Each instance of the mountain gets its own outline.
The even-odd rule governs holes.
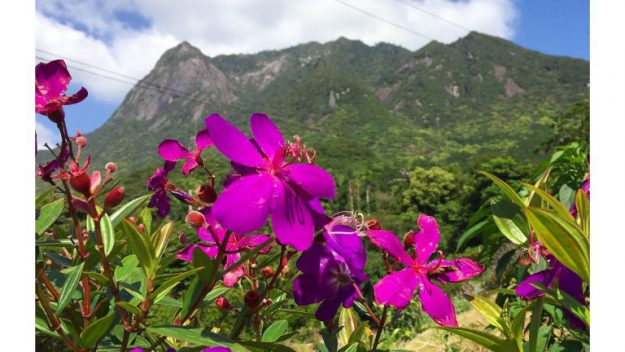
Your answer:
[[[369,46],[359,41],[343,38],[323,44],[312,42],[281,50],[266,51],[255,54],[207,56],[186,41],[166,51],[149,74],[129,92],[120,106],[104,125],[89,135],[89,150],[98,166],[109,160],[116,161],[128,177],[142,180],[135,189],[143,188],[145,178],[159,163],[156,147],[163,138],[177,138],[187,142],[203,125],[203,117],[216,111],[246,130],[250,113],[256,111],[267,112],[280,127],[286,138],[297,134],[318,152],[318,163],[334,172],[344,202],[355,178],[365,186],[382,196],[391,183],[416,166],[450,165],[462,169],[468,168],[473,161],[496,156],[510,156],[518,160],[537,160],[536,146],[552,136],[549,120],[575,102],[588,98],[589,66],[588,61],[546,55],[520,47],[503,39],[473,32],[449,45],[433,42],[414,52],[388,43]],[[205,152],[218,169],[225,173],[225,160],[212,152]]]

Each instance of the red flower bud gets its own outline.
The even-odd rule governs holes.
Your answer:
[[[85,147],[87,145],[87,141],[86,137],[82,136],[77,136],[75,140],[76,144],[81,147]]]
[[[414,240],[415,232],[411,230],[407,232],[403,239],[404,247],[407,248],[414,246]]]
[[[274,275],[274,271],[272,267],[268,266],[267,266],[261,269],[261,271],[262,276],[266,279],[270,278]]]
[[[202,184],[204,185],[199,186],[196,191],[197,197],[204,202],[209,203],[213,203],[217,198],[217,194],[214,188],[211,186],[207,184]]]
[[[107,209],[113,208],[121,203],[125,195],[123,187],[116,187],[107,194],[104,199],[104,207]]]
[[[128,217],[127,220],[132,223],[134,224],[136,222],[136,218],[131,216],[132,217]]]
[[[232,309],[232,307],[227,299],[223,296],[219,296],[215,301],[215,304],[219,309],[228,310]]]
[[[199,228],[205,224],[205,220],[204,216],[201,212],[195,211],[190,211],[187,215],[185,221],[191,226],[195,228]]]
[[[245,304],[250,308],[254,308],[257,307],[260,302],[260,296],[257,291],[253,290],[250,290],[245,294],[244,299]]]
[[[117,166],[116,164],[112,162],[108,162],[105,166],[105,170],[110,173],[115,173],[117,170]]]
[[[137,227],[139,231],[143,232],[145,231],[145,227],[144,224],[139,224]]]
[[[186,245],[188,244],[188,239],[185,233],[184,232],[180,232],[179,235],[179,240],[181,244]]]
[[[365,226],[367,230],[380,230],[383,228],[377,219],[370,219],[365,222]]]
[[[81,193],[89,198],[90,194],[91,178],[85,173],[83,172],[78,174],[71,177],[69,181],[71,187],[75,190]]]

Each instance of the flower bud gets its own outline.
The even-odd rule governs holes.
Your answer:
[[[79,174],[71,177],[69,181],[71,187],[75,190],[83,194],[87,197],[91,196],[90,195],[91,178],[85,173],[79,173]]]
[[[274,271],[272,267],[268,266],[265,267],[260,270],[263,277],[263,278],[268,279],[272,277],[274,275]]]
[[[260,296],[257,291],[253,290],[249,290],[245,295],[244,298],[244,302],[249,308],[253,308],[257,307],[260,302]]]
[[[200,186],[199,186],[196,191],[197,197],[204,202],[209,203],[213,203],[217,198],[217,194],[214,188],[208,184],[204,184]]]
[[[413,247],[414,245],[414,240],[415,232],[411,230],[409,231],[408,231],[404,237],[403,241],[405,249],[406,248]]]
[[[122,201],[125,195],[123,187],[116,187],[107,194],[104,199],[104,208],[109,209],[114,207],[120,204]]]
[[[205,220],[204,216],[201,212],[197,211],[190,211],[187,215],[185,221],[191,226],[195,228],[197,228],[201,227],[205,224]]]
[[[85,147],[87,144],[87,138],[81,135],[78,135],[75,140],[76,144],[80,147]]]
[[[365,226],[367,230],[380,230],[383,228],[377,219],[370,219],[365,222]]]
[[[127,220],[132,223],[135,224],[136,220],[136,218],[132,216],[130,217],[128,217]]]
[[[289,271],[289,267],[288,265],[284,265],[284,266],[281,273],[283,277],[286,277],[288,275]]]
[[[143,232],[145,231],[145,227],[144,224],[139,224],[137,227],[139,231]]]
[[[180,232],[179,235],[179,242],[184,245],[187,245],[188,243],[188,239],[185,233],[184,232]]]
[[[105,166],[105,170],[109,173],[115,173],[117,171],[117,167],[116,163],[112,162],[108,162]]]
[[[219,309],[228,310],[232,309],[232,307],[227,299],[223,296],[219,296],[215,301],[215,304]]]

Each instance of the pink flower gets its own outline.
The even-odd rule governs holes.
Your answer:
[[[451,301],[437,285],[433,284],[431,280],[435,280],[441,283],[460,282],[470,279],[482,273],[483,269],[479,264],[470,259],[462,258],[451,260],[444,260],[442,256],[429,262],[429,258],[436,250],[440,237],[438,226],[434,218],[423,214],[419,216],[417,224],[421,230],[414,235],[414,241],[415,251],[412,257],[407,253],[398,237],[391,232],[383,230],[370,230],[366,232],[373,244],[382,249],[403,264],[406,268],[388,275],[374,285],[375,303],[394,306],[400,311],[408,305],[417,289],[423,310],[437,323],[444,326],[457,326],[455,311]]]
[[[85,99],[88,94],[87,90],[83,87],[77,92],[70,96],[64,94],[71,80],[71,77],[63,60],[55,60],[48,63],[39,63],[35,69],[36,82],[35,87],[35,108],[36,112],[48,117],[54,122],[59,123],[64,118],[63,105],[69,105],[78,103]]]
[[[192,153],[176,139],[167,139],[162,141],[158,148],[158,153],[164,160],[169,161],[187,160],[182,167],[182,171],[185,176],[187,176],[196,168],[203,165],[203,161],[200,155],[203,150],[213,145],[213,143],[207,129],[202,129],[196,134],[195,143],[196,147]]]

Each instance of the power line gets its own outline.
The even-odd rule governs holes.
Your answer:
[[[426,10],[422,8],[415,5],[409,1],[403,0],[396,0],[412,8],[421,12],[429,15],[440,20],[457,27],[461,29],[466,30],[470,32],[473,31],[473,30],[453,21],[449,20],[434,13]]]
[[[148,81],[139,79],[121,74],[86,63],[80,62],[80,61],[54,54],[48,54],[56,57],[60,57],[66,60],[76,62],[83,65],[91,67],[123,77],[125,77],[129,80],[122,79],[76,66],[72,64],[68,65],[70,67],[75,70],[87,73],[134,86],[138,86],[145,89],[154,89],[163,94],[167,93],[174,94],[182,97],[186,97],[187,99],[202,103],[211,104],[211,102],[204,100],[195,98],[184,92]],[[51,59],[38,56],[35,58],[44,61],[48,61]],[[45,51],[37,49],[38,51],[45,52]]]
[[[435,41],[437,40],[427,35],[421,33],[397,23],[391,21],[372,13],[350,4],[341,0],[334,0],[338,3],[357,11],[367,15],[376,19],[411,33],[423,38],[429,39],[430,40]]]

